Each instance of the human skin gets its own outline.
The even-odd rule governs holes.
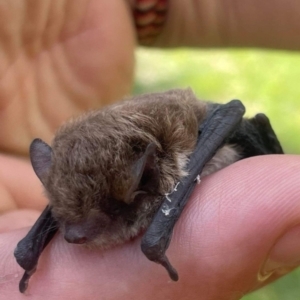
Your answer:
[[[28,146],[34,137],[38,136],[50,142],[56,129],[66,120],[87,110],[100,107],[122,97],[130,92],[133,75],[135,42],[129,6],[125,1],[67,0],[42,1],[36,0],[0,0],[0,125],[1,129],[0,146],[1,152],[15,153],[24,155],[28,154]]]
[[[0,299],[18,299],[17,282],[21,279],[13,276],[23,273],[11,255],[18,240],[29,230],[12,231],[32,224],[47,202],[42,193],[42,188],[35,176],[26,157],[30,141],[38,136],[49,142],[58,126],[65,120],[90,108],[100,107],[121,98],[130,91],[134,66],[134,31],[128,3],[124,1],[93,0],[22,1],[0,0],[0,150],[9,154],[0,156],[0,213],[0,257],[5,258],[0,260]],[[185,213],[180,220],[169,253],[181,276],[180,282],[168,284],[165,272],[161,267],[147,261],[140,252],[138,240],[104,253],[84,251],[74,245],[69,245],[58,236],[45,252],[30,288],[33,297],[41,297],[42,288],[47,289],[47,295],[60,295],[64,298],[86,299],[87,289],[91,299],[98,293],[101,281],[101,293],[107,293],[107,299],[119,299],[122,286],[130,299],[142,299],[145,295],[150,297],[158,289],[163,292],[155,297],[183,298],[189,299],[200,294],[208,299],[235,299],[232,295],[236,292],[236,299],[257,285],[256,279],[259,268],[277,239],[291,227],[295,228],[275,252],[276,257],[296,257],[300,252],[294,238],[297,234],[299,191],[299,157],[295,156],[256,158],[240,162],[203,180],[201,187],[197,188]],[[163,31],[154,46],[167,47],[174,46],[217,47],[232,46],[271,47],[297,50],[300,46],[299,36],[300,26],[298,20],[300,5],[297,1],[234,1],[191,1],[171,0],[169,16]],[[243,204],[251,210],[243,223],[237,223],[243,211]],[[251,187],[241,185],[241,178],[245,175],[253,179]],[[218,230],[226,230],[230,222],[234,223],[223,237],[217,234]],[[91,282],[89,288],[83,278]],[[217,250],[214,259],[208,259]],[[274,189],[279,193],[269,195]]]
[[[176,47],[180,46],[197,47],[257,47],[283,49],[294,50],[299,50],[300,46],[299,34],[300,30],[299,18],[300,10],[300,5],[298,1],[292,0],[283,1],[279,0],[264,1],[256,0],[189,0],[185,1],[177,0],[170,0],[170,8],[167,22],[162,32],[154,44],[155,46],[166,47]]]

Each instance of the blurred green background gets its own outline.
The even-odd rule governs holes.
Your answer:
[[[227,102],[232,99],[241,99],[247,110],[246,116],[252,116],[261,111],[268,116],[275,131],[286,153],[300,154],[300,54],[291,52],[275,51],[241,50],[199,50],[195,51],[187,50],[151,50],[139,49],[137,57],[137,71],[134,89],[135,94],[148,92],[161,91],[176,87],[191,87],[200,99],[211,100],[217,102]],[[268,286],[244,297],[243,300],[291,300],[300,299],[300,270],[297,270],[287,276]]]

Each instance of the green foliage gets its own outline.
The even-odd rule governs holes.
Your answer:
[[[235,98],[242,100],[247,109],[247,116],[251,116],[259,112],[264,112],[269,118],[284,148],[286,153],[300,153],[300,81],[300,56],[293,53],[284,52],[232,50],[222,51],[218,50],[194,51],[178,50],[174,51],[140,50],[138,54],[137,65],[137,74],[134,92],[141,93],[165,90],[176,87],[191,87],[200,98],[217,102],[225,102]]]
[[[270,118],[272,125],[280,140],[286,153],[300,153],[300,55],[290,52],[246,50],[203,50],[199,51],[175,50],[170,51],[148,50],[138,50],[137,63],[137,73],[134,91],[135,94],[140,93],[159,91],[177,87],[191,87],[199,98],[219,102],[227,102],[232,99],[241,99],[247,109],[247,116],[251,116],[259,112],[263,112]],[[300,269],[278,281],[258,291],[244,297],[243,300],[289,300],[300,299]]]

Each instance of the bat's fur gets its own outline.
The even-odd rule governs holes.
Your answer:
[[[139,96],[87,114],[64,125],[57,134],[52,144],[51,165],[43,182],[52,208],[53,215],[59,223],[63,233],[70,228],[83,231],[88,240],[86,244],[104,248],[126,241],[135,236],[148,226],[163,199],[163,195],[171,191],[178,180],[186,175],[185,166],[189,156],[194,149],[198,135],[198,129],[207,112],[208,103],[199,101],[190,89],[184,90],[177,89],[162,93],[156,93]],[[128,199],[127,194],[135,179],[132,170],[133,166],[139,158],[143,156],[148,143],[154,143],[157,147],[155,162],[159,172],[158,178],[146,178],[146,186],[157,179],[157,185],[154,189],[145,191],[138,188]],[[202,175],[206,175],[230,164],[239,159],[237,152],[234,148],[227,145],[221,148],[204,170]]]

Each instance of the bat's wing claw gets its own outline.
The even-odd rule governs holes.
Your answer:
[[[35,271],[35,269],[30,272],[25,271],[23,276],[19,283],[19,290],[22,294],[23,293],[27,290],[29,280],[32,275]]]
[[[25,271],[25,272],[19,284],[19,289],[21,293],[24,293],[27,288],[29,280],[33,273],[35,272],[39,257],[44,249],[53,237],[58,229],[58,225],[52,216],[50,207],[48,205],[25,237],[19,242],[14,252],[14,255],[18,263]]]
[[[178,273],[175,268],[171,265],[167,257],[168,256],[164,256],[166,255],[162,256],[158,262],[159,263],[163,266],[164,266],[168,273],[170,277],[173,281],[178,281],[179,278]]]
[[[150,245],[146,242],[148,241],[143,240],[141,246],[142,251],[148,259],[152,261],[162,265],[167,271],[170,277],[173,281],[178,281],[179,277],[177,272],[176,269],[172,266],[167,257],[165,253],[167,247],[164,244],[161,248],[161,245],[153,244],[155,245]],[[164,248],[163,252],[162,248]]]

